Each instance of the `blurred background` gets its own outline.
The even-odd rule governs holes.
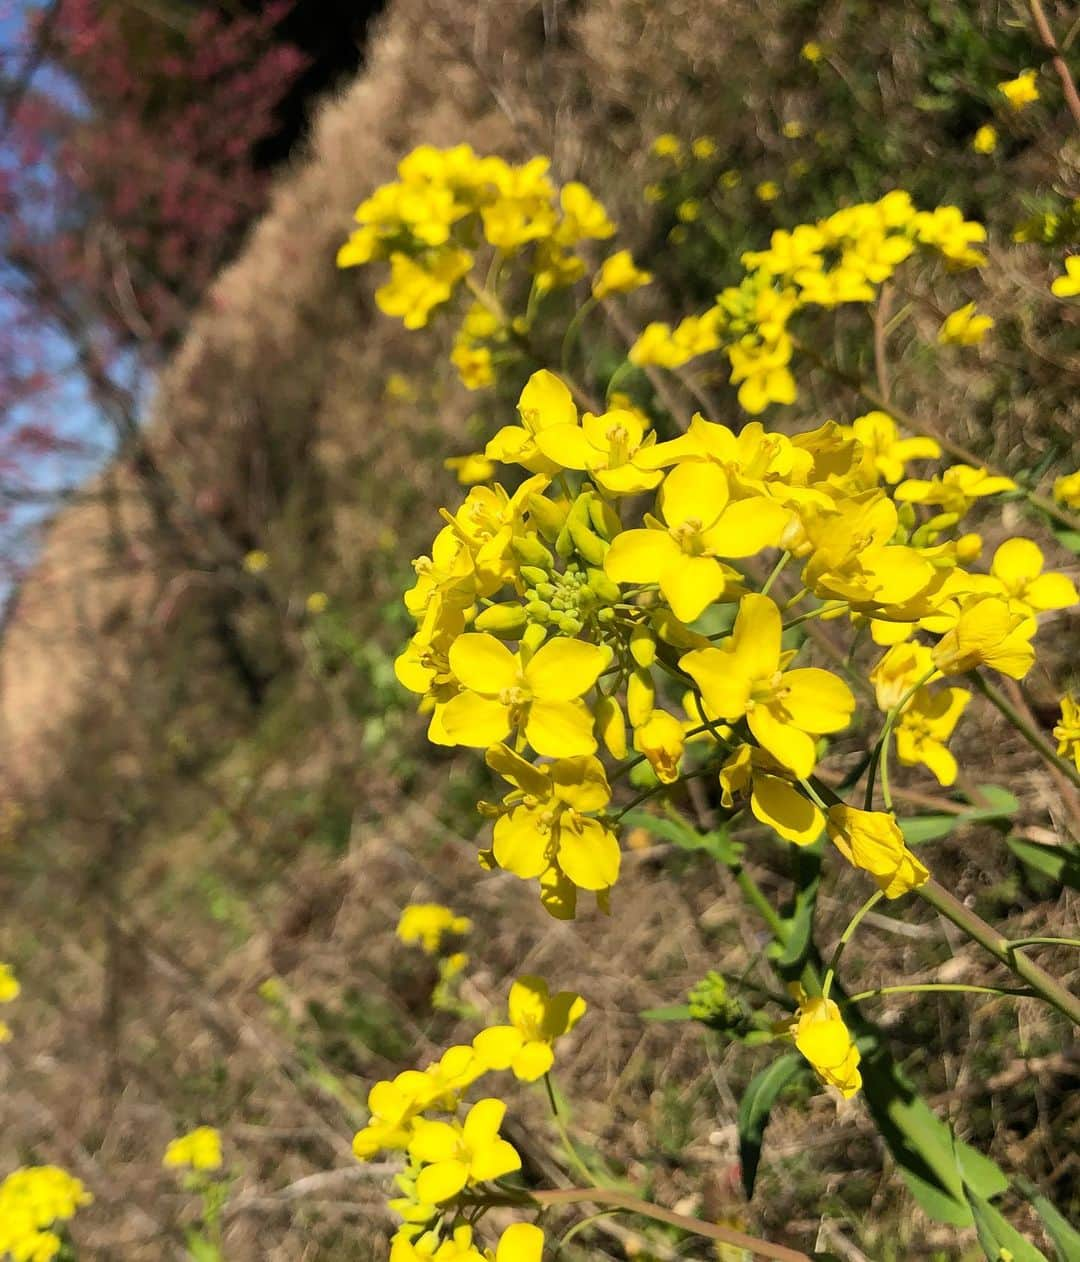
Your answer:
[[[903,186],[925,207],[952,201],[992,232],[979,307],[998,321],[991,350],[941,359],[915,351],[894,367],[893,392],[954,438],[1010,471],[1077,467],[1080,308],[1053,301],[1047,284],[1080,239],[1080,144],[1051,73],[1030,112],[1005,114],[995,85],[1047,60],[1020,6],[993,0],[529,0],[225,3],[155,0],[62,0],[0,7],[0,950],[24,984],[0,1058],[0,1174],[24,1161],[56,1161],[84,1180],[96,1198],[77,1223],[82,1258],[181,1258],[188,1199],[160,1160],[169,1138],[200,1123],[221,1127],[234,1190],[225,1228],[229,1259],[383,1258],[387,1228],[381,1181],[350,1157],[370,1082],[423,1060],[500,1010],[512,975],[529,970],[587,988],[594,1014],[569,1037],[561,1077],[579,1150],[672,1207],[747,1224],[778,1240],[815,1231],[843,1259],[976,1258],[972,1233],[932,1223],[915,1208],[860,1108],[795,1093],[776,1112],[752,1205],[739,1192],[735,1100],[760,1060],[693,1027],[642,1024],[639,1011],[677,1001],[712,967],[742,968],[755,934],[712,861],[635,834],[615,919],[554,923],[520,882],[477,874],[475,800],[488,790],[479,758],[430,746],[392,667],[410,626],[399,599],[437,526],[434,506],[460,496],[444,457],[472,450],[517,396],[470,397],[447,362],[452,320],[412,334],[374,309],[375,275],[334,266],[354,210],[413,145],[468,143],[513,160],[547,153],[559,180],[584,179],[658,283],[629,304],[634,322],[700,310],[772,232]],[[1077,1207],[1078,1064],[1053,1020],[1034,1007],[905,996],[881,1014],[902,1059],[943,1117],[962,1104],[967,1139]],[[937,876],[1012,933],[1076,933],[1075,876],[1025,862],[985,820],[946,821],[931,850]],[[970,783],[1006,785],[1022,804],[1013,826],[1034,843],[1055,844],[1076,796],[990,719],[962,730],[957,753]],[[873,916],[850,955],[868,979],[942,974],[942,934],[928,907]],[[437,965],[393,935],[402,905],[430,899],[473,918],[468,974],[433,1003]],[[1046,732],[1076,671],[1076,615],[1058,614],[1020,702]],[[526,1099],[511,1136],[539,1178],[563,1161],[541,1097]],[[801,426],[866,410],[823,376],[790,413]],[[861,882],[850,870],[820,899],[820,914],[842,927]],[[673,1257],[627,1230],[608,1238],[611,1257]],[[1045,5],[1067,49],[1080,49],[1075,5]],[[783,883],[766,846],[754,855],[767,890]],[[711,388],[732,423],[735,395],[721,378]],[[651,150],[669,132],[686,146],[680,159]],[[1052,568],[1076,573],[1066,540]],[[982,967],[957,948],[966,980]]]

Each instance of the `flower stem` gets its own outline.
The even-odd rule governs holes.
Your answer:
[[[884,896],[883,892],[879,890],[873,893],[855,913],[842,933],[826,971],[822,986],[822,996],[827,999],[829,995],[839,960],[846,946],[853,936],[858,926],[864,917]]]
[[[995,686],[987,681],[974,670],[967,674],[974,686],[1006,719],[1043,758],[1053,768],[1068,778],[1075,787],[1080,788],[1080,774],[1073,765],[1060,758],[1052,746],[1020,713]]]
[[[1061,983],[1024,954],[1012,943],[947,891],[936,880],[931,879],[917,889],[916,893],[964,932],[970,938],[982,946],[1031,987],[1032,991],[1080,1027],[1080,999],[1070,993]]]
[[[988,994],[1002,996],[1036,997],[1035,992],[1027,988],[1002,988],[980,985],[957,983],[921,983],[919,984],[903,984],[881,987],[861,992],[850,997],[852,1003],[875,997],[906,993],[951,992]]]

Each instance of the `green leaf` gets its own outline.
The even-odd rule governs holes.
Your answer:
[[[666,816],[657,816],[641,810],[634,810],[626,813],[622,821],[631,827],[639,827],[664,840],[688,851],[702,851],[726,864],[735,863],[742,848],[731,840],[726,830],[722,829],[701,833],[682,820]]]
[[[965,1192],[972,1214],[979,1243],[990,1262],[1002,1262],[1002,1258],[1008,1258],[1010,1262],[1049,1262],[1045,1255],[1017,1232],[990,1202],[973,1191],[965,1182]]]
[[[788,933],[787,943],[775,959],[776,966],[781,975],[789,978],[800,973],[808,957],[812,943],[812,932],[822,865],[823,847],[819,845],[796,849],[795,855],[797,888],[794,906],[784,922]]]
[[[754,1077],[741,1098],[737,1118],[743,1186],[748,1199],[752,1196],[761,1154],[764,1133],[775,1101],[782,1090],[799,1075],[810,1073],[809,1065],[799,1053],[789,1052],[776,1059]]]
[[[861,1019],[856,1026],[863,1057],[861,1068],[865,1102],[880,1133],[916,1201],[931,1217],[954,1226],[969,1226],[974,1219],[964,1191],[965,1180],[977,1195],[987,1198],[1000,1194],[1009,1186],[1006,1176],[994,1162],[955,1138],[950,1128],[935,1115],[891,1056],[879,1030]]]
[[[687,1021],[693,1019],[688,1004],[674,1004],[649,1009],[640,1012],[639,1015],[642,1019],[659,1022],[668,1022]]]
[[[1019,837],[1010,837],[1007,841],[1008,847],[1020,861],[1060,884],[1080,891],[1080,847],[1051,845],[1033,842]]]
[[[1012,792],[1002,786],[989,784],[978,786],[980,792],[987,802],[987,807],[974,807],[964,815],[966,819],[984,819],[1010,817],[1016,814],[1020,807],[1020,801]]]
[[[908,845],[917,845],[946,836],[954,830],[961,817],[954,815],[937,814],[935,815],[919,816],[899,821],[904,838]]]
[[[1017,1184],[1041,1218],[1045,1230],[1055,1247],[1059,1262],[1072,1262],[1080,1257],[1080,1235],[1048,1199],[1039,1192],[1038,1188],[1026,1180],[1018,1179]]]
[[[1080,556],[1080,532],[1069,530],[1054,530],[1055,537],[1061,545],[1075,554]]]

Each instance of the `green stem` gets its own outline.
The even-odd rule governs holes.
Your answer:
[[[864,809],[868,811],[872,810],[876,773],[880,772],[883,799],[886,810],[892,811],[892,799],[888,776],[889,745],[895,723],[913,696],[933,675],[937,674],[937,667],[933,666],[916,681],[887,713],[880,737],[875,747],[874,756],[869,769],[864,804]]]
[[[785,550],[781,555],[773,569],[766,580],[761,590],[761,595],[767,595],[776,581],[792,558],[792,554]]]
[[[1012,949],[1038,945],[1061,945],[1080,949],[1080,939],[1065,937],[1039,936],[1033,936],[1017,939],[1013,939],[1008,943]]]
[[[874,892],[856,912],[841,935],[828,966],[824,978],[822,986],[822,997],[828,998],[840,958],[846,946],[853,936],[858,926],[867,913],[884,897],[883,892],[879,890]]]
[[[596,305],[596,298],[589,297],[583,302],[567,325],[560,352],[560,363],[562,372],[567,372],[569,368],[569,362],[574,342],[586,317]]]
[[[1073,995],[1056,979],[1020,951],[1009,941],[946,890],[935,880],[931,879],[917,889],[916,893],[964,932],[970,938],[982,946],[1031,987],[1036,994],[1080,1027],[1080,999]]]
[[[1069,779],[1075,787],[1080,788],[1080,772],[1070,763],[1060,758],[1052,746],[1041,733],[1037,732],[1000,691],[975,671],[970,671],[967,676],[974,686],[1006,719],[1043,758],[1049,765]]]
[[[584,1178],[591,1187],[596,1185],[595,1175],[588,1168],[577,1151],[568,1133],[565,1125],[557,1106],[553,1081],[549,1072],[543,1076],[551,1109],[552,1119],[570,1163]]]
[[[788,630],[802,623],[848,607],[847,602],[843,601],[825,603],[818,608],[804,613],[783,624],[783,630]]]
[[[852,1003],[876,997],[906,993],[950,992],[987,994],[1003,996],[1035,997],[1035,991],[1025,988],[1004,988],[958,983],[925,983],[921,984],[905,984],[881,987],[861,992],[850,997]]]

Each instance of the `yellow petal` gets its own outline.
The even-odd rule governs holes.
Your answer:
[[[1025,538],[1014,538],[1005,541],[996,550],[991,566],[991,573],[1002,581],[1008,587],[1023,586],[1038,576],[1042,571],[1044,560],[1042,552],[1034,542]]]
[[[604,454],[591,444],[582,428],[575,424],[557,424],[541,430],[536,434],[535,441],[541,453],[560,468],[578,470],[587,470],[603,462]]]
[[[466,1185],[469,1175],[469,1169],[462,1161],[455,1159],[438,1162],[424,1168],[416,1179],[416,1199],[425,1204],[437,1204],[456,1196]]]
[[[569,701],[580,697],[594,685],[598,677],[608,664],[609,654],[599,646],[564,637],[556,637],[543,644],[525,667],[524,675],[529,691],[534,698],[544,701]]]
[[[792,512],[777,501],[763,497],[754,497],[729,503],[718,521],[705,531],[705,542],[710,551],[720,556],[731,558],[749,557],[766,548],[779,546],[783,533],[792,519]]]
[[[469,1174],[474,1181],[482,1182],[500,1178],[521,1168],[521,1159],[515,1148],[506,1140],[497,1140],[475,1153],[470,1164]]]
[[[550,831],[541,831],[539,826],[541,813],[536,807],[520,806],[508,814],[501,817],[495,823],[493,834],[493,852],[495,860],[499,867],[523,879],[533,879],[540,876],[548,865],[547,849],[551,841]]]
[[[703,697],[708,711],[724,719],[734,720],[745,714],[750,702],[752,678],[744,672],[736,672],[732,667],[733,653],[718,648],[694,649],[680,658],[679,667],[695,681]]]
[[[483,1030],[474,1037],[472,1045],[478,1058],[486,1070],[500,1071],[508,1069],[523,1046],[523,1038],[519,1030],[512,1026],[494,1026]]]
[[[656,583],[669,566],[681,556],[681,550],[673,538],[664,530],[633,529],[624,531],[616,536],[604,558],[604,571],[608,578],[620,583]]]
[[[516,1223],[508,1227],[503,1233],[498,1244],[494,1262],[541,1262],[544,1242],[544,1233],[539,1227],[528,1223]]]
[[[659,581],[661,590],[676,617],[683,623],[693,622],[707,607],[718,599],[725,589],[727,581],[723,568],[714,558],[705,556],[691,557],[680,552],[661,575]]]
[[[437,1121],[432,1122],[424,1121],[418,1126],[409,1145],[409,1154],[421,1161],[432,1163],[447,1161],[453,1158],[458,1151],[460,1138],[459,1133],[448,1123]]]
[[[494,1098],[486,1098],[476,1102],[470,1109],[463,1125],[463,1140],[471,1149],[491,1143],[497,1136],[507,1108],[501,1100]]]
[[[498,701],[466,691],[459,694],[437,710],[442,731],[450,743],[464,745],[476,748],[484,748],[502,741],[509,733],[508,709]]]
[[[518,411],[527,430],[533,433],[553,425],[564,424],[575,425],[577,420],[577,410],[570,390],[556,375],[547,370],[540,370],[531,375],[518,401]]]
[[[761,746],[785,767],[802,779],[812,774],[816,759],[815,743],[811,736],[789,723],[775,707],[763,704],[755,704],[746,718],[751,731]]]
[[[612,886],[618,878],[621,856],[617,839],[596,820],[578,818],[559,825],[559,863],[568,878],[581,889],[600,890]]]
[[[524,1082],[535,1082],[551,1069],[555,1059],[552,1049],[546,1042],[532,1041],[523,1045],[513,1059],[511,1067],[515,1077]]]
[[[717,465],[702,463],[688,463],[676,467],[665,479],[661,493],[662,513],[669,526],[676,526],[688,522],[697,522],[697,529],[706,529],[714,523],[727,504],[729,491],[726,475]]]
[[[756,819],[774,829],[782,838],[799,845],[812,844],[821,833],[825,822],[823,814],[817,806],[782,778],[755,772],[752,783],[751,808]]]
[[[779,668],[781,648],[782,623],[779,609],[769,597],[751,593],[743,597],[740,603],[730,643],[732,658],[731,669],[739,675],[755,681],[769,679]]]
[[[503,643],[489,633],[464,633],[455,639],[449,650],[449,663],[452,672],[465,688],[490,696],[517,685],[519,680],[519,667],[517,659]]]
[[[587,707],[581,701],[556,701],[536,700],[529,707],[524,728],[526,739],[537,753],[554,759],[593,754],[597,747],[593,731],[593,719]]]
[[[856,705],[852,692],[841,679],[827,671],[817,668],[800,668],[786,673],[783,677],[784,694],[782,703],[795,725],[806,732],[821,734],[839,731],[848,725]]]

